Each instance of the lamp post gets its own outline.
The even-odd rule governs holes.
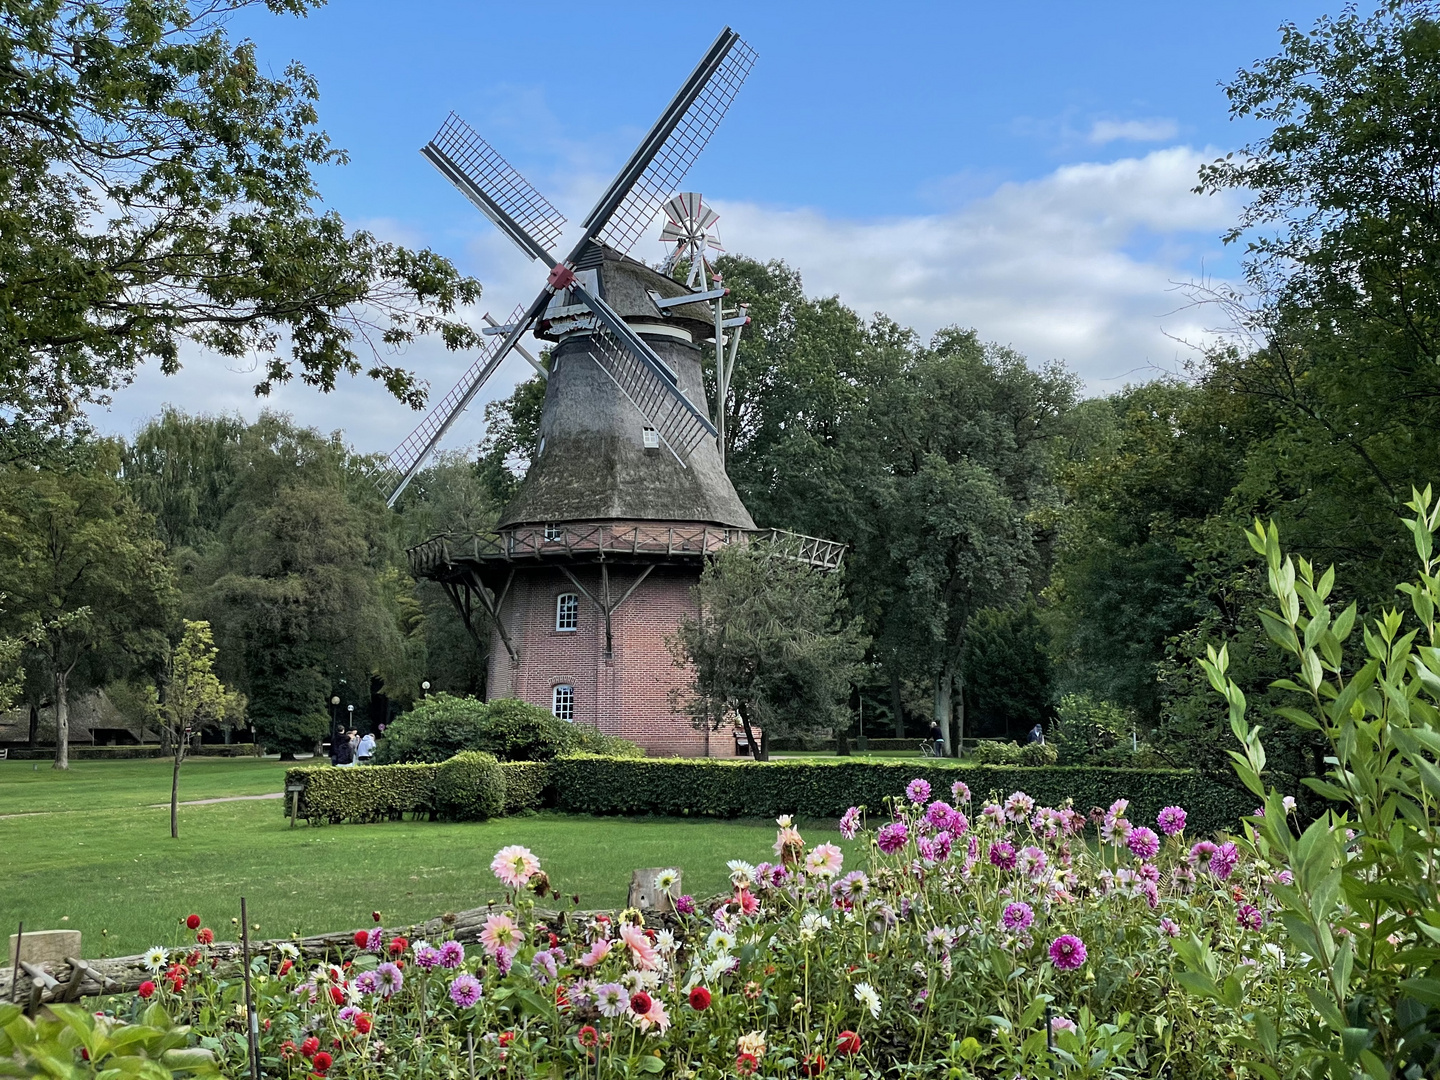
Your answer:
[[[332,765],[335,761],[336,751],[336,729],[338,722],[338,706],[340,703],[340,699],[338,695],[332,695],[330,700],[331,712],[331,726],[330,735],[331,755]]]
[[[431,686],[430,680],[425,680],[421,682],[422,697],[426,696]]]

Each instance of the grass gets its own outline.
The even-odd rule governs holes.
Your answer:
[[[278,800],[182,807],[178,842],[168,836],[168,808],[149,806],[169,800],[169,761],[142,760],[118,762],[74,762],[69,776],[26,762],[0,762],[0,814],[28,813],[0,821],[0,865],[6,873],[0,893],[0,935],[9,934],[21,919],[32,929],[79,928],[88,957],[124,955],[178,940],[178,919],[195,910],[226,939],[242,893],[263,937],[316,933],[371,925],[370,911],[380,910],[389,926],[476,906],[502,894],[487,864],[499,846],[521,842],[537,852],[557,889],[580,895],[584,907],[623,907],[632,868],[673,866],[683,869],[685,890],[702,896],[726,887],[726,860],[772,858],[773,823],[653,818],[596,818],[547,813],[465,824],[416,822],[289,828]],[[221,759],[187,762],[182,773],[182,800],[278,791],[284,767],[275,761]]]

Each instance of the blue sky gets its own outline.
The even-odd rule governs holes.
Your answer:
[[[232,22],[232,34],[254,38],[263,61],[277,72],[294,58],[319,79],[321,121],[352,161],[321,176],[325,199],[353,225],[446,253],[486,285],[485,309],[501,316],[536,291],[542,271],[514,251],[417,153],[450,109],[460,113],[575,222],[628,153],[723,24],[732,24],[759,53],[757,67],[686,184],[721,209],[720,234],[729,250],[792,262],[812,293],[835,294],[866,315],[881,309],[925,334],[955,321],[1023,351],[1035,362],[1065,361],[1094,393],[1177,369],[1194,353],[1178,340],[1199,340],[1219,316],[1186,308],[1175,282],[1236,277],[1236,259],[1217,241],[1240,202],[1190,195],[1196,166],[1255,137],[1255,128],[1229,121],[1221,80],[1276,49],[1281,22],[1309,26],[1327,5],[1220,0],[1204,6],[1148,3],[794,3],[537,5],[338,0],[303,21],[250,12]],[[93,419],[103,429],[127,433],[166,402],[193,410],[259,412],[247,365],[195,353],[177,378],[146,371]],[[326,397],[288,386],[269,403],[325,430],[341,427],[358,450],[388,450],[418,419],[363,378]],[[422,342],[403,357],[442,394],[469,361]],[[485,397],[501,396],[529,370],[518,360],[503,369]],[[479,439],[478,406],[449,441],[456,448]]]

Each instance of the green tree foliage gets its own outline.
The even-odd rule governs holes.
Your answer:
[[[488,402],[484,412],[485,434],[479,448],[477,473],[494,507],[501,508],[514,497],[538,449],[539,423],[545,395],[546,381],[537,375],[519,383],[508,398]]]
[[[178,0],[98,0],[92,3],[9,3],[0,8],[0,54],[7,76],[0,84],[0,190],[0,307],[8,313],[0,333],[0,413],[10,421],[42,423],[71,419],[79,403],[102,398],[153,356],[167,373],[178,369],[182,341],[191,341],[227,356],[266,355],[259,393],[294,377],[328,391],[339,374],[366,372],[403,400],[417,405],[425,395],[413,375],[387,361],[379,350],[437,332],[451,348],[473,346],[479,338],[454,312],[479,296],[479,286],[429,250],[414,252],[347,228],[335,213],[320,213],[314,171],[346,160],[316,125],[317,84],[297,63],[273,79],[258,64],[252,42],[231,42],[226,23],[252,0],[222,0],[197,6]],[[270,9],[304,15],[310,0],[271,0]]]
[[[66,460],[40,465],[12,464],[0,468],[0,577],[9,595],[3,615],[12,636],[23,633],[34,643],[27,651],[27,667],[48,681],[53,696],[56,730],[56,769],[68,768],[68,710],[71,693],[92,689],[127,671],[157,665],[168,653],[167,635],[176,600],[170,567],[148,516],[136,505],[118,476],[118,448],[109,442],[75,445]]]
[[[1023,737],[1036,723],[1047,724],[1054,711],[1054,681],[1050,636],[1033,599],[1010,609],[982,609],[972,620],[966,636],[963,667],[966,714],[972,731],[979,735],[998,735],[1007,738]]]
[[[858,619],[847,617],[842,581],[838,574],[827,575],[786,556],[783,546],[756,541],[746,545],[732,545],[707,564],[695,592],[701,614],[685,620],[669,643],[677,665],[690,665],[692,677],[689,693],[682,702],[697,726],[718,728],[733,708],[739,716],[751,746],[764,758],[763,746],[754,737],[754,727],[762,728],[766,739],[848,727],[846,706],[867,642]]]

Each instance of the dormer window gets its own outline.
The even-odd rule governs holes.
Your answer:
[[[561,538],[561,529],[559,525],[551,523],[547,523],[544,527],[543,532],[543,538],[546,543],[558,542]]]
[[[655,428],[647,425],[642,429],[642,439],[644,448],[648,450],[658,450],[660,443],[658,432]]]

